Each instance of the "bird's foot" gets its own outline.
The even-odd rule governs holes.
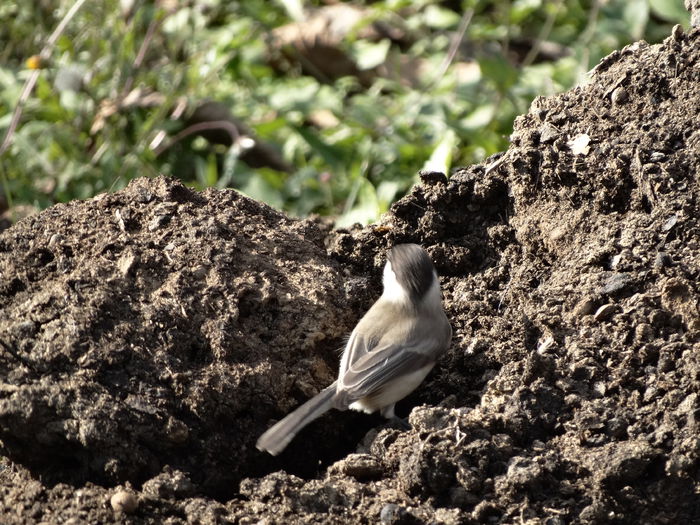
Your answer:
[[[413,427],[409,423],[407,418],[401,418],[394,416],[387,421],[387,426],[391,428],[397,428],[395,429],[406,431],[411,429]]]

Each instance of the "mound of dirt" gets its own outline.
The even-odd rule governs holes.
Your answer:
[[[137,180],[122,192],[53,208],[20,222],[0,235],[0,394],[0,512],[4,522],[275,523],[693,523],[700,518],[700,31],[676,31],[661,45],[634,44],[602,61],[586,86],[533,103],[530,113],[517,120],[510,150],[487,164],[464,169],[450,177],[428,172],[408,196],[396,203],[378,226],[331,232],[319,222],[293,220],[232,191],[193,192],[170,179]],[[398,407],[410,416],[411,430],[398,430],[369,415],[331,412],[305,429],[281,456],[274,458],[255,450],[254,441],[269,424],[333,381],[342,340],[380,291],[380,270],[387,246],[414,241],[427,247],[442,278],[446,310],[455,330],[451,349],[422,386]]]

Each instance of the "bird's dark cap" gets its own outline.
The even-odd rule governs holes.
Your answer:
[[[435,270],[433,264],[426,251],[420,246],[416,244],[402,244],[393,247],[388,253],[387,258],[396,277],[399,284],[407,290],[413,299],[419,299],[423,297],[430,288],[433,282]]]

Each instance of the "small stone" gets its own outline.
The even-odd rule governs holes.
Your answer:
[[[627,92],[624,87],[618,87],[612,92],[611,99],[614,104],[619,105],[623,104],[627,101],[629,97]]]
[[[618,439],[622,439],[627,437],[627,430],[628,424],[625,420],[621,418],[614,417],[606,422],[606,432],[611,436]]]
[[[598,507],[593,504],[583,508],[579,515],[579,520],[583,523],[588,523],[594,521],[598,518],[599,512]]]
[[[607,389],[605,382],[600,381],[593,383],[593,387],[592,391],[596,393],[598,397],[602,397],[605,396]]]
[[[383,506],[380,512],[380,519],[381,523],[386,524],[393,524],[401,522],[406,514],[406,510],[401,506],[392,503],[388,503]]]
[[[118,226],[122,232],[126,232],[126,225],[124,217],[120,209],[116,209],[114,213],[115,218],[117,222]]]
[[[662,227],[662,231],[666,232],[670,231],[678,222],[678,215],[674,214],[670,217],[669,217]]]
[[[150,222],[148,226],[148,230],[152,232],[157,230],[169,222],[171,217],[168,215],[156,215]]]
[[[349,456],[333,465],[332,470],[341,472],[346,475],[359,480],[376,479],[382,476],[384,469],[379,461],[374,456],[367,454],[350,454]]]
[[[682,25],[678,24],[677,24],[672,28],[671,35],[674,40],[678,42],[682,41],[684,37],[684,33]]]
[[[136,509],[138,505],[137,499],[133,493],[125,490],[118,490],[110,499],[110,504],[114,511],[129,514],[133,513]]]
[[[554,343],[555,342],[553,337],[549,336],[543,341],[538,342],[538,346],[536,352],[541,355],[546,353],[549,349]]]
[[[64,240],[63,236],[59,234],[53,234],[50,238],[48,244],[48,248],[52,248],[56,246],[60,246]]]
[[[591,140],[588,134],[583,133],[578,135],[571,140],[567,142],[567,146],[569,147],[574,155],[587,155],[590,151],[590,142]]]
[[[627,273],[615,273],[608,278],[603,285],[600,292],[604,294],[610,294],[621,291],[634,281],[631,275]]]
[[[547,143],[553,143],[560,135],[560,131],[555,127],[548,123],[545,123],[540,132],[540,143],[546,144]]]
[[[592,314],[595,310],[596,306],[596,300],[590,297],[586,297],[579,301],[573,310],[573,314],[577,317],[581,317]]]
[[[603,322],[609,320],[613,315],[617,309],[615,305],[609,303],[598,308],[594,315],[594,319],[599,322]]]
[[[567,231],[566,227],[560,225],[556,227],[550,231],[549,236],[550,240],[555,242],[560,240],[564,238],[566,236],[567,232]]]
[[[124,252],[120,257],[117,262],[117,266],[122,276],[126,276],[130,273],[134,266],[136,262],[136,257],[133,253],[129,252]]]
[[[672,265],[672,261],[669,255],[665,252],[658,252],[655,257],[654,264],[654,268],[659,269],[665,267],[669,267]]]

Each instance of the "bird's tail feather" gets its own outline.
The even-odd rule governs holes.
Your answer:
[[[265,432],[257,441],[256,446],[259,450],[268,452],[273,455],[277,455],[284,449],[300,430],[333,407],[333,400],[336,390],[336,382],[325,389],[278,422]]]

